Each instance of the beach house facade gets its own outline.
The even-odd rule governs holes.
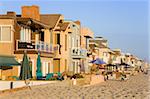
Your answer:
[[[36,6],[23,6],[22,9],[22,13],[21,15],[17,15],[13,12],[8,12],[7,15],[1,15],[1,19],[0,23],[3,24],[3,21],[6,26],[7,24],[6,33],[12,33],[8,35],[8,38],[6,38],[7,36],[6,35],[2,35],[1,38],[3,37],[5,40],[9,39],[11,40],[11,44],[10,42],[6,42],[9,44],[5,44],[3,41],[1,47],[6,48],[8,50],[4,49],[0,51],[4,51],[6,52],[1,52],[2,55],[2,53],[14,55],[21,64],[24,51],[26,51],[28,55],[31,67],[32,76],[35,77],[36,77],[36,62],[38,53],[40,53],[41,60],[42,64],[42,68],[41,69],[44,77],[45,75],[51,72],[53,72],[53,63],[54,51],[58,50],[57,49],[57,45],[55,48],[54,46],[52,42],[51,42],[53,37],[50,31],[50,27],[40,21],[38,13],[35,14],[35,12],[38,12],[38,7]],[[19,76],[20,72],[20,68],[19,66],[17,67],[12,67],[16,69],[14,71],[13,69],[13,74],[10,76]],[[33,14],[34,11],[34,16]],[[10,27],[10,31],[9,29]]]
[[[91,55],[92,51],[90,47],[93,47],[91,46],[93,45],[89,46],[90,42],[88,41],[94,38],[94,34],[93,31],[86,27],[82,27],[81,30],[81,48],[88,50],[87,51],[87,56],[85,60],[84,67],[84,71],[85,73],[89,73],[90,71],[90,67],[92,66],[88,66],[93,64],[89,63],[92,59],[93,60],[92,56]],[[94,48],[93,49],[94,51]]]
[[[68,32],[68,40],[69,42],[68,41],[69,52],[70,56],[71,54],[69,64],[70,65],[69,67],[69,71],[73,73],[73,74],[78,73],[84,72],[85,71],[85,67],[84,69],[86,63],[87,51],[85,48],[81,48],[81,25],[80,21],[66,21],[64,22],[69,22],[70,26],[69,24],[69,27],[71,31],[72,32]]]
[[[15,35],[15,29],[16,25],[14,24],[16,24],[15,19],[15,15],[17,15],[13,12],[6,12],[8,13],[4,15],[0,15],[0,58],[3,60],[4,58],[8,58],[9,59],[9,56],[14,56],[15,43],[14,39]],[[1,65],[0,70],[0,79],[4,80],[9,76],[13,75],[17,75],[17,67],[7,67],[7,69],[4,65],[4,70],[2,66]],[[8,63],[10,63],[11,60],[5,60]],[[12,70],[14,71],[16,72],[12,72]],[[4,61],[0,61],[3,62],[4,62]]]

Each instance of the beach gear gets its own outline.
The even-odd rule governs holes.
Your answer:
[[[20,80],[24,80],[32,78],[31,75],[29,64],[29,60],[28,59],[27,54],[28,53],[24,52],[23,60],[21,66],[20,76]]]
[[[37,79],[42,79],[41,64],[40,52],[39,54],[38,52],[37,62],[37,66],[36,75]]]

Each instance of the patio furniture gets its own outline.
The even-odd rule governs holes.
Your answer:
[[[59,71],[57,74],[57,77],[58,75],[57,80],[63,80],[63,77],[61,73]]]
[[[46,81],[47,80],[51,79],[54,75],[53,73],[48,73],[46,77]]]
[[[20,80],[19,77],[15,76],[12,76],[12,78],[16,80]]]

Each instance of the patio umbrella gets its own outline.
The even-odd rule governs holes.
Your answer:
[[[99,65],[106,64],[104,61],[99,58],[95,58],[97,59],[92,63],[95,64]]]
[[[37,79],[41,79],[42,77],[41,66],[41,62],[40,53],[38,53],[37,62],[37,68],[36,73]]]
[[[106,64],[104,61],[99,58],[95,58],[97,59],[91,61],[90,63],[91,63],[101,66],[97,68],[101,69],[105,69],[103,66],[103,64]]]
[[[107,64],[107,66],[115,66],[117,65],[111,64]]]
[[[21,80],[25,80],[31,78],[31,74],[29,65],[29,61],[27,55],[27,53],[25,51],[23,58],[22,64],[21,65],[20,78]]]
[[[93,63],[97,60],[93,60],[88,63]]]
[[[125,68],[129,68],[130,66],[130,65],[126,63],[122,63],[119,65],[123,65]]]

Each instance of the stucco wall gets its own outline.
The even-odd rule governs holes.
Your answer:
[[[12,40],[10,42],[6,42],[0,41],[0,55],[12,55],[14,50],[12,49],[14,49],[13,44],[14,44],[13,39],[14,34],[13,30],[14,20],[10,19],[0,19],[0,26],[3,25],[8,25],[12,26],[11,30],[12,34],[11,32],[12,35],[11,36]]]

